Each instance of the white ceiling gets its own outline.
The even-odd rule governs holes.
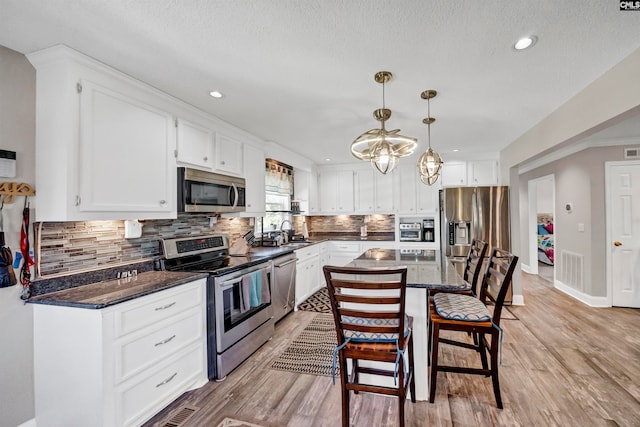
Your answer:
[[[58,44],[65,44],[163,90],[261,138],[278,143],[322,165],[328,157],[335,163],[354,162],[348,146],[360,133],[379,126],[371,112],[382,105],[382,87],[373,80],[379,70],[393,71],[394,79],[386,85],[386,106],[394,112],[386,128],[401,128],[401,134],[419,138],[419,151],[426,149],[426,128],[421,119],[427,115],[427,103],[418,96],[425,89],[436,89],[439,95],[431,101],[431,115],[438,120],[432,125],[432,145],[445,158],[458,148],[466,158],[499,151],[640,46],[640,12],[619,11],[619,1],[587,0],[428,0],[31,0],[0,0],[0,44],[25,54]],[[538,42],[531,50],[516,52],[510,47],[520,36],[536,34]],[[214,88],[226,94],[221,101],[207,95]]]

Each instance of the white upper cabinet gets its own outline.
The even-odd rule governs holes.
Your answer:
[[[325,169],[320,172],[319,179],[320,211],[323,213],[354,213],[354,172],[351,170],[343,170]]]
[[[467,167],[466,162],[453,162],[445,162],[442,167],[441,173],[442,187],[455,186],[467,186]]]
[[[215,163],[214,167],[215,171],[225,174],[242,175],[243,171],[242,144],[241,142],[220,132],[216,132],[215,143]],[[262,170],[264,174],[264,164]]]
[[[419,185],[418,179],[417,167],[403,165],[399,165],[395,172],[397,182],[396,187],[396,195],[398,211],[399,213],[408,214],[413,214],[417,212],[417,198],[416,200],[417,185]]]
[[[394,211],[393,194],[393,177],[391,174],[387,175],[382,174],[370,168],[355,171],[355,210],[359,213],[390,213]]]
[[[80,80],[80,136],[79,141],[80,163],[79,195],[76,202],[79,210],[85,212],[148,212],[169,213],[175,210],[175,198],[172,183],[175,179],[172,173],[172,150],[175,138],[172,114],[152,105],[153,101],[148,94],[113,90],[86,80]]]
[[[64,46],[56,46],[27,56],[37,70],[36,123],[36,221],[176,218],[175,128],[172,111],[166,95],[149,86],[135,80]]]
[[[497,161],[493,160],[476,160],[468,162],[468,184],[471,186],[492,186],[498,184],[498,174]]]
[[[246,210],[245,215],[258,216],[264,216],[265,208],[265,155],[264,150],[245,144],[244,147],[244,166],[246,185]]]
[[[204,169],[212,170],[214,163],[214,154],[213,150],[214,144],[214,132],[211,128],[179,118],[176,120],[177,130],[177,157],[176,159],[179,163]]]
[[[433,185],[430,186],[423,183],[418,178],[417,183],[417,212],[420,214],[425,214],[429,213],[433,214],[438,212],[439,208],[439,191],[440,187],[437,182]]]

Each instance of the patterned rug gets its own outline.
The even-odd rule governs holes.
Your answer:
[[[331,313],[331,307],[327,289],[328,288],[324,287],[319,290],[314,293],[314,294],[298,305],[298,310],[309,311],[324,313]]]
[[[217,427],[261,427],[260,425],[243,421],[232,418],[227,417],[223,419],[221,423],[219,423]]]
[[[271,368],[274,369],[306,374],[326,376],[332,376],[331,370],[333,351],[337,342],[334,322],[332,314],[318,314],[300,334],[278,358],[273,363]],[[339,375],[339,366],[336,369],[336,375]]]

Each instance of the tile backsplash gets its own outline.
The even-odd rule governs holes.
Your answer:
[[[97,269],[159,256],[159,239],[217,233],[228,233],[232,242],[254,227],[250,223],[251,218],[218,218],[216,223],[209,227],[209,214],[179,214],[177,219],[165,220],[143,220],[142,237],[134,239],[124,239],[124,221],[49,222],[34,224],[40,238],[40,243],[37,255],[40,261],[38,277],[61,274],[69,274],[80,271]]]

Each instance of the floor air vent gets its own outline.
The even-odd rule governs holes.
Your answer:
[[[178,427],[183,425],[195,412],[200,409],[196,407],[186,406],[182,406],[184,407],[179,408],[165,424],[163,424],[163,427]]]

